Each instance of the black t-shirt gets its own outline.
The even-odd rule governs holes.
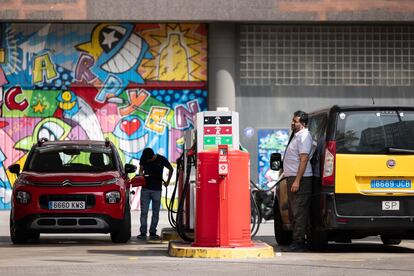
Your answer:
[[[140,161],[140,165],[143,166],[143,171],[146,182],[146,184],[145,188],[151,190],[157,190],[161,191],[162,189],[162,181],[163,171],[164,167],[171,168],[172,170],[172,167],[168,160],[163,156],[156,154],[156,156],[155,160],[151,161],[145,161],[147,162]]]

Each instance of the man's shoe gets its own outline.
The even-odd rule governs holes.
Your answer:
[[[295,252],[303,252],[307,250],[306,245],[304,243],[300,243],[294,242],[288,247],[288,251]]]
[[[137,235],[137,239],[142,240],[146,240],[147,238],[146,234],[140,233],[142,234]]]
[[[149,238],[151,239],[149,240],[160,240],[160,236],[159,236],[156,234],[150,234]]]

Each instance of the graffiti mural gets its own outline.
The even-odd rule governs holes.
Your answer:
[[[278,180],[279,176],[279,172],[270,169],[270,157],[272,153],[279,153],[283,154],[288,143],[289,137],[289,129],[258,129],[258,177],[259,185],[264,188],[267,186],[271,186],[275,183],[273,182]]]
[[[30,147],[40,138],[44,137],[50,140],[79,140],[83,139],[100,140],[109,139],[117,146],[123,162],[138,165],[142,150],[146,147],[152,147],[156,152],[165,155],[173,164],[183,150],[183,132],[193,127],[193,115],[207,109],[207,32],[205,24],[127,24],[113,23],[91,24],[13,24],[1,23],[0,57],[0,209],[10,209],[11,190],[15,177],[6,170],[13,163],[23,164]],[[137,207],[139,200],[137,192],[132,207]]]

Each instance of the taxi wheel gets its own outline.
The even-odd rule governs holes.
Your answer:
[[[401,243],[401,239],[392,238],[385,235],[381,235],[380,238],[381,236],[381,241],[382,241],[384,245],[399,245]]]
[[[291,231],[287,231],[283,229],[283,223],[282,218],[280,212],[279,205],[277,201],[275,201],[274,206],[274,231],[276,240],[279,245],[289,245],[292,241],[292,233]]]
[[[326,231],[318,229],[318,227],[316,226],[312,226],[310,233],[309,240],[309,246],[312,251],[323,251],[326,247],[328,244],[328,235]]]

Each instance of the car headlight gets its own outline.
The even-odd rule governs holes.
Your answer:
[[[117,183],[118,179],[119,178],[113,178],[108,180],[102,181],[102,183],[100,184],[104,185],[108,185]]]
[[[112,204],[121,202],[120,201],[121,196],[120,192],[116,191],[110,191],[112,192],[107,192],[105,196],[106,198],[106,202]]]
[[[18,203],[23,204],[28,204],[30,201],[30,194],[28,192],[22,191],[17,191],[16,194],[16,199]]]

